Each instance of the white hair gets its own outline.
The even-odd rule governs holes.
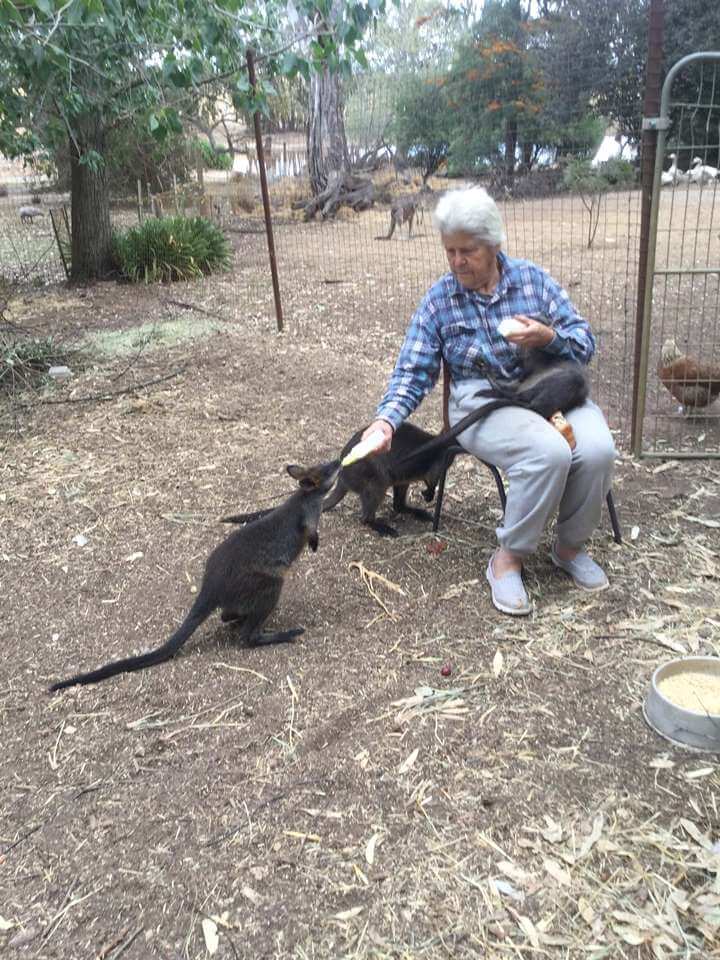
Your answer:
[[[459,189],[448,192],[439,200],[433,214],[433,223],[442,235],[460,232],[469,234],[480,242],[493,246],[501,246],[507,241],[502,218],[495,202],[485,189],[477,187],[466,189]]]

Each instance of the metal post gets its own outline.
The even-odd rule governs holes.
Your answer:
[[[641,422],[642,416],[640,408],[641,372],[641,347],[646,295],[649,246],[651,227],[651,208],[658,130],[643,125],[641,144],[641,217],[634,353],[632,406],[631,448],[637,456],[641,445]],[[660,109],[661,80],[663,57],[664,22],[664,0],[651,0],[648,25],[648,55],[645,93],[643,107],[643,119],[658,117]]]
[[[253,114],[254,131],[265,221],[268,250],[275,306],[278,333],[283,330],[283,318],[274,242],[269,198],[260,125],[260,113],[256,110]],[[254,95],[256,87],[256,78],[253,52],[249,47],[246,53],[250,86]]]

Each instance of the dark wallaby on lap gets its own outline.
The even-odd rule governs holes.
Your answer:
[[[299,488],[279,506],[233,533],[217,546],[207,559],[200,592],[181,626],[162,646],[148,653],[111,662],[91,672],[80,674],[52,685],[50,692],[79,684],[91,684],[125,672],[140,670],[170,660],[198,628],[216,609],[220,609],[222,622],[236,622],[240,639],[252,645],[286,642],[303,633],[302,628],[272,633],[262,633],[262,627],[273,612],[280,598],[285,574],[307,544],[315,552],[318,546],[318,530],[323,499],[337,478],[340,468],[339,460],[305,469],[296,465],[287,466],[287,472],[299,483]]]
[[[471,426],[485,418],[494,411],[506,407],[517,406],[534,412],[546,420],[559,411],[565,414],[584,403],[589,398],[589,384],[586,369],[575,361],[563,361],[550,364],[534,356],[527,359],[526,368],[530,373],[515,386],[504,386],[493,380],[491,388],[478,391],[474,396],[491,400],[465,416],[449,429],[408,455],[400,464],[401,469],[413,469],[417,457],[435,454],[445,449],[460,435]]]
[[[382,535],[397,536],[397,532],[392,526],[376,518],[376,512],[383,502],[388,488],[393,487],[393,508],[400,513],[409,513],[422,519],[431,520],[432,516],[428,511],[410,506],[406,502],[409,483],[424,482],[423,496],[427,503],[432,502],[445,459],[445,448],[412,457],[412,464],[405,465],[405,460],[433,440],[435,436],[410,423],[405,422],[394,432],[390,451],[364,458],[342,469],[334,489],[324,501],[323,512],[331,510],[352,490],[361,499],[361,521]],[[359,430],[348,442],[343,449],[341,456],[345,456],[362,437],[363,430]]]

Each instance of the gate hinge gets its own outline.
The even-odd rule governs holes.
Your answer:
[[[670,117],[643,117],[642,122],[642,130],[656,131],[667,130],[670,126]]]

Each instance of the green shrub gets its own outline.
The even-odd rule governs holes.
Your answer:
[[[193,142],[194,145],[200,153],[204,167],[210,170],[215,170],[226,171],[231,169],[233,165],[232,157],[226,152],[222,153],[215,150],[210,143],[199,138],[195,138]]]
[[[218,227],[203,217],[189,218],[178,216],[164,219],[148,219],[142,225],[115,236],[115,256],[121,272],[132,281],[154,282],[192,279],[229,266],[231,258],[229,244]]]
[[[588,159],[572,159],[566,166],[564,176],[564,184],[569,190],[579,193],[602,193],[613,187],[631,186],[636,180],[635,168],[629,161],[618,158],[612,158],[593,167]]]
[[[50,337],[24,337],[13,331],[0,333],[0,391],[13,391],[31,386],[52,366],[66,363],[71,354],[67,349],[60,346]]]
[[[612,158],[598,164],[597,169],[600,175],[609,185],[619,187],[625,187],[633,185],[636,181],[636,172],[635,168],[631,162],[627,160],[619,158]]]

